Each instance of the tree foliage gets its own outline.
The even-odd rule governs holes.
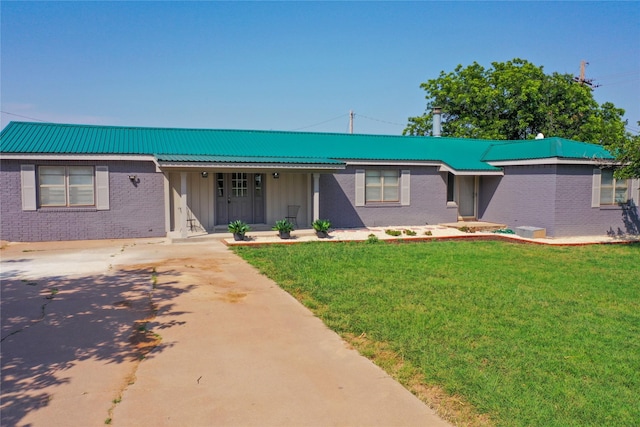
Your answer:
[[[504,63],[495,62],[487,69],[475,62],[469,66],[458,65],[453,72],[441,72],[438,78],[429,80],[420,86],[426,91],[427,109],[422,116],[410,117],[403,134],[418,135],[430,135],[432,128],[432,107],[442,107],[442,136],[489,139],[505,139],[512,140],[533,138],[539,133],[587,142],[624,147],[630,136],[625,130],[624,110],[617,108],[611,103],[599,104],[595,101],[590,87],[574,82],[572,75],[555,73],[545,75],[543,68],[521,59],[517,58]]]
[[[631,178],[633,177],[640,178],[640,135],[634,135],[622,140],[615,141],[606,145],[606,148],[617,157],[616,158],[620,165],[616,172],[616,178]],[[640,120],[638,124],[640,127]]]

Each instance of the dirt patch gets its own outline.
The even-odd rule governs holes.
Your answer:
[[[178,265],[179,264],[187,268],[192,268],[204,271],[221,272],[223,271],[215,260],[211,259],[204,263],[202,259],[192,258],[183,258],[181,259],[174,260],[174,264]]]
[[[247,293],[239,292],[228,292],[223,294],[222,294],[217,298],[220,300],[231,303],[237,303],[241,301],[246,298],[248,294]]]

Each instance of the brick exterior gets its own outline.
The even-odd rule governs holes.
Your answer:
[[[624,206],[611,206],[591,207],[592,187],[593,166],[567,165],[559,165],[557,182],[555,206],[555,236],[622,234],[640,234],[640,211],[637,206],[630,205]]]
[[[164,175],[156,172],[154,163],[129,161],[89,162],[30,161],[2,160],[0,164],[0,239],[12,241],[38,241],[148,237],[166,236],[164,212]],[[522,226],[533,226],[545,228],[548,235],[558,237],[577,235],[640,234],[640,209],[635,205],[591,207],[593,166],[585,165],[530,165],[504,167],[504,176],[484,176],[480,178],[478,200],[478,219],[506,224],[511,228]],[[335,227],[387,226],[436,224],[457,221],[457,207],[447,205],[446,173],[439,173],[436,167],[399,167],[411,170],[410,185],[410,205],[404,206],[399,203],[362,206],[355,206],[355,171],[364,167],[351,166],[336,174],[321,174],[320,179],[320,217],[330,219]],[[40,208],[35,211],[22,211],[20,164],[51,165],[107,165],[109,169],[109,210],[100,211],[93,208]],[[136,175],[140,181],[135,185],[128,180],[128,175]]]
[[[535,165],[530,166],[514,166],[504,167],[504,177],[481,177],[478,215],[480,220],[503,223],[512,228],[520,226],[532,226],[545,228],[548,236],[558,237],[584,235],[625,234],[640,234],[640,212],[637,206],[613,206],[591,207],[593,166],[589,165]]]
[[[150,162],[121,161],[95,162],[26,161],[2,160],[0,167],[0,187],[2,191],[0,206],[0,239],[12,241],[42,241],[158,237],[166,235],[164,217],[164,191],[163,174],[155,172],[155,165]],[[109,191],[110,209],[101,211],[91,208],[39,208],[35,211],[22,211],[20,168],[20,164],[51,165],[107,165],[109,169]],[[135,185],[128,179],[128,175],[136,175],[140,181]]]
[[[482,176],[480,182],[478,200],[478,220],[507,224],[511,228],[522,226],[532,226],[546,228],[548,235],[554,235],[555,229],[554,215],[555,207],[556,166],[509,166],[504,168],[504,176]],[[589,204],[591,199],[589,195]]]
[[[457,209],[447,208],[446,197],[446,174],[439,173],[436,167],[399,167],[398,169],[407,169],[411,171],[410,192],[410,206],[401,206],[400,204],[384,205],[355,206],[355,170],[367,168],[350,166],[344,170],[333,175],[320,175],[320,218],[329,218],[335,227],[389,226],[394,225],[416,225],[435,224],[445,222],[455,222],[457,217]]]

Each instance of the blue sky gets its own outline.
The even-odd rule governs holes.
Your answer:
[[[602,85],[593,92],[598,103],[611,102],[627,111],[628,129],[637,134],[640,117],[640,2],[61,2],[20,2],[3,0],[0,4],[1,22],[1,125],[29,118],[52,122],[137,126],[348,132],[349,110],[355,111],[355,133],[401,134],[408,117],[423,114],[426,103],[419,83],[475,61],[486,67],[520,56],[550,72],[579,74],[581,60],[588,60],[587,77]]]

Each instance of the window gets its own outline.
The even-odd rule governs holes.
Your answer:
[[[248,197],[248,184],[247,173],[232,173],[231,186],[232,197]]]
[[[217,173],[216,177],[217,187],[217,196],[219,197],[223,197],[224,195],[224,174],[222,173]]]
[[[95,205],[94,169],[93,166],[40,166],[38,169],[38,178],[39,198],[40,206],[47,207],[72,206],[91,206]]]
[[[367,170],[365,174],[365,203],[378,202],[400,202],[400,187],[399,170]]]
[[[364,206],[368,204],[372,206],[380,205],[382,203],[399,203],[403,206],[410,206],[410,194],[411,170],[373,170],[355,169],[355,206]]]
[[[447,189],[447,202],[455,202],[455,175],[449,172],[448,174]]]
[[[263,192],[262,179],[262,174],[255,174],[254,177],[254,193],[256,198],[262,197]]]
[[[627,180],[618,180],[613,177],[613,169],[604,169],[601,171],[600,192],[600,205],[613,205],[621,203],[626,203],[628,200],[628,195]]]

